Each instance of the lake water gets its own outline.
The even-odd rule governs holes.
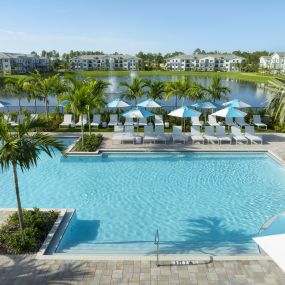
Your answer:
[[[228,95],[229,99],[240,99],[248,103],[253,107],[265,107],[267,104],[267,100],[268,92],[265,91],[262,84],[259,84],[250,82],[233,80],[233,79],[222,79],[222,84],[230,88],[232,92]],[[96,78],[108,81],[111,84],[107,90],[107,101],[110,101],[122,94],[124,90],[124,88],[118,86],[119,82],[124,81],[130,82],[132,77],[136,76],[134,73],[129,76],[118,76],[98,77],[94,77]],[[151,80],[159,80],[168,81],[170,80],[175,81],[182,77],[177,75],[173,76],[167,76],[161,75],[159,76],[145,76],[142,78],[147,78]],[[211,78],[208,77],[190,76],[189,77],[205,86],[211,83]],[[0,100],[3,100],[9,102],[14,106],[18,106],[18,102],[17,98],[6,97],[0,94]],[[166,102],[163,102],[165,106],[175,106],[175,96]],[[26,99],[22,99],[22,106],[35,106],[33,101],[29,103]],[[50,100],[50,106],[55,106],[56,102],[55,98],[51,97]],[[37,102],[37,106],[44,106],[43,102]],[[184,101],[186,105],[189,105],[193,102],[188,101]],[[14,107],[9,107],[10,111],[14,111]],[[178,106],[180,106],[182,102],[178,102]]]

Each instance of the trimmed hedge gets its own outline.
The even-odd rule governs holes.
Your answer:
[[[17,212],[13,213],[8,219],[6,223],[0,227],[0,251],[4,253],[16,254],[31,253],[37,252],[40,248],[45,239],[52,227],[56,220],[58,216],[57,212],[51,211],[43,212],[36,208],[33,210],[23,210],[24,224],[24,229],[20,231],[18,216]]]
[[[89,135],[84,135],[84,144],[82,147],[82,138],[76,143],[75,147],[75,151],[96,152],[95,151],[97,150],[101,143],[103,139],[103,136],[100,134],[93,134]]]

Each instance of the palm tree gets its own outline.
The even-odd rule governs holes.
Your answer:
[[[16,95],[18,98],[19,112],[21,112],[21,100],[26,96],[24,87],[25,81],[26,80],[25,77],[21,77],[19,78],[9,78],[5,79],[5,91],[6,91],[13,95]]]
[[[39,74],[35,73],[28,77],[27,77],[23,85],[23,89],[27,92],[27,98],[29,102],[32,100],[34,100],[35,113],[37,113],[37,100],[41,100],[41,96],[39,95],[37,86],[37,82],[39,82],[38,76],[40,76]]]
[[[183,77],[177,81],[170,81],[166,84],[165,88],[166,92],[165,99],[169,101],[169,97],[176,96],[176,101],[175,106],[177,109],[177,100],[182,98],[186,98],[195,101],[202,99],[205,95],[204,95],[202,86],[198,83],[192,80],[187,77]]]
[[[96,108],[99,109],[105,106],[106,105],[105,96],[105,92],[104,94],[105,89],[109,86],[108,82],[101,80],[97,80],[89,79],[85,81],[85,83],[89,88],[88,107],[88,116],[89,132],[90,136],[91,134],[91,125],[90,114],[92,110]]]
[[[162,100],[166,91],[165,90],[165,82],[163,81],[158,81],[144,80],[145,84],[145,86],[149,88],[146,93],[147,93],[147,97],[156,100]]]
[[[228,99],[227,94],[231,92],[231,89],[225,86],[222,86],[221,83],[221,78],[217,76],[215,76],[212,78],[212,82],[207,87],[203,88],[204,91],[209,97],[211,99],[215,102],[217,100]]]
[[[66,106],[69,106],[73,112],[75,114],[81,117],[81,128],[82,144],[83,147],[84,143],[84,130],[83,119],[83,115],[89,112],[90,96],[92,90],[90,86],[84,81],[80,82],[75,80],[70,84],[74,85],[70,88],[70,91],[65,93],[61,98],[61,100],[67,100],[68,102]]]
[[[140,79],[135,77],[136,78],[133,78],[130,84],[127,82],[121,82],[120,81],[119,86],[124,87],[126,87],[125,93],[124,97],[128,100],[133,100],[135,101],[135,105],[137,105],[137,99],[143,96],[144,94],[144,89],[142,88],[146,87],[146,85],[144,81]]]
[[[0,154],[0,163],[2,170],[6,170],[12,167],[18,212],[20,229],[24,228],[23,216],[19,191],[18,172],[18,166],[22,172],[28,170],[37,165],[37,162],[42,151],[51,157],[53,156],[54,148],[62,152],[64,151],[64,145],[55,138],[38,132],[31,134],[33,130],[43,126],[43,122],[40,120],[35,120],[31,121],[27,120],[19,124],[17,131],[11,132],[8,124],[1,119],[0,122],[0,137],[1,141]]]
[[[281,126],[285,124],[285,85],[284,81],[276,79],[271,79],[268,83],[266,87],[270,92],[268,109],[269,114],[275,119],[273,120],[278,120],[281,125]]]

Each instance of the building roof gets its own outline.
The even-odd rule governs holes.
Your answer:
[[[41,59],[45,59],[48,57],[41,57],[37,55],[31,54],[26,54],[16,53],[0,52],[0,58],[3,59],[12,58],[10,59],[22,57],[28,58],[32,58],[36,57]]]
[[[108,54],[104,55],[82,55],[75,57],[71,58],[74,59],[80,59],[87,60],[100,59],[105,58],[122,59],[134,59],[141,60],[138,57],[126,54],[124,55],[121,54],[117,55],[113,55]]]
[[[244,59],[243,57],[237,56],[233,54],[195,54],[189,55],[183,54],[185,55],[180,55],[172,57],[166,60],[176,59],[180,59],[184,60],[191,59],[197,59],[210,58],[208,57],[215,58],[222,58],[227,60],[236,59]]]

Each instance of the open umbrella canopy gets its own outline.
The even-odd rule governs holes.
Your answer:
[[[213,109],[220,108],[221,106],[213,101],[209,100],[202,100],[192,105],[194,107],[202,109]]]
[[[139,107],[136,107],[122,114],[122,116],[126,117],[127,118],[146,118],[152,116],[154,116],[154,114],[146,110]]]
[[[70,103],[70,101],[69,100],[65,100],[61,102],[60,102],[59,106],[61,107],[65,107],[66,105]]]
[[[201,114],[202,113],[195,110],[191,109],[186,106],[183,106],[170,112],[168,115],[171,116],[183,118],[192,117],[199,117]]]
[[[148,99],[144,101],[137,104],[137,106],[141,107],[150,108],[158,108],[162,107],[161,104],[160,104],[154,100],[152,99]]]
[[[123,100],[119,98],[114,100],[110,102],[109,102],[107,106],[110,108],[123,108],[130,107],[130,105],[126,102]]]
[[[230,101],[229,101],[225,103],[223,103],[223,106],[228,106],[236,108],[247,108],[252,106],[244,102],[239,99],[235,99]]]
[[[285,272],[285,249],[284,245],[285,241],[285,214],[284,212],[271,219],[263,226],[264,230],[258,237],[254,237],[253,240],[272,258],[281,269]]]
[[[0,107],[5,107],[11,105],[10,103],[2,101],[0,101]]]
[[[245,117],[247,113],[241,111],[230,106],[220,110],[212,114],[214,116],[225,117],[230,118],[241,117]]]

